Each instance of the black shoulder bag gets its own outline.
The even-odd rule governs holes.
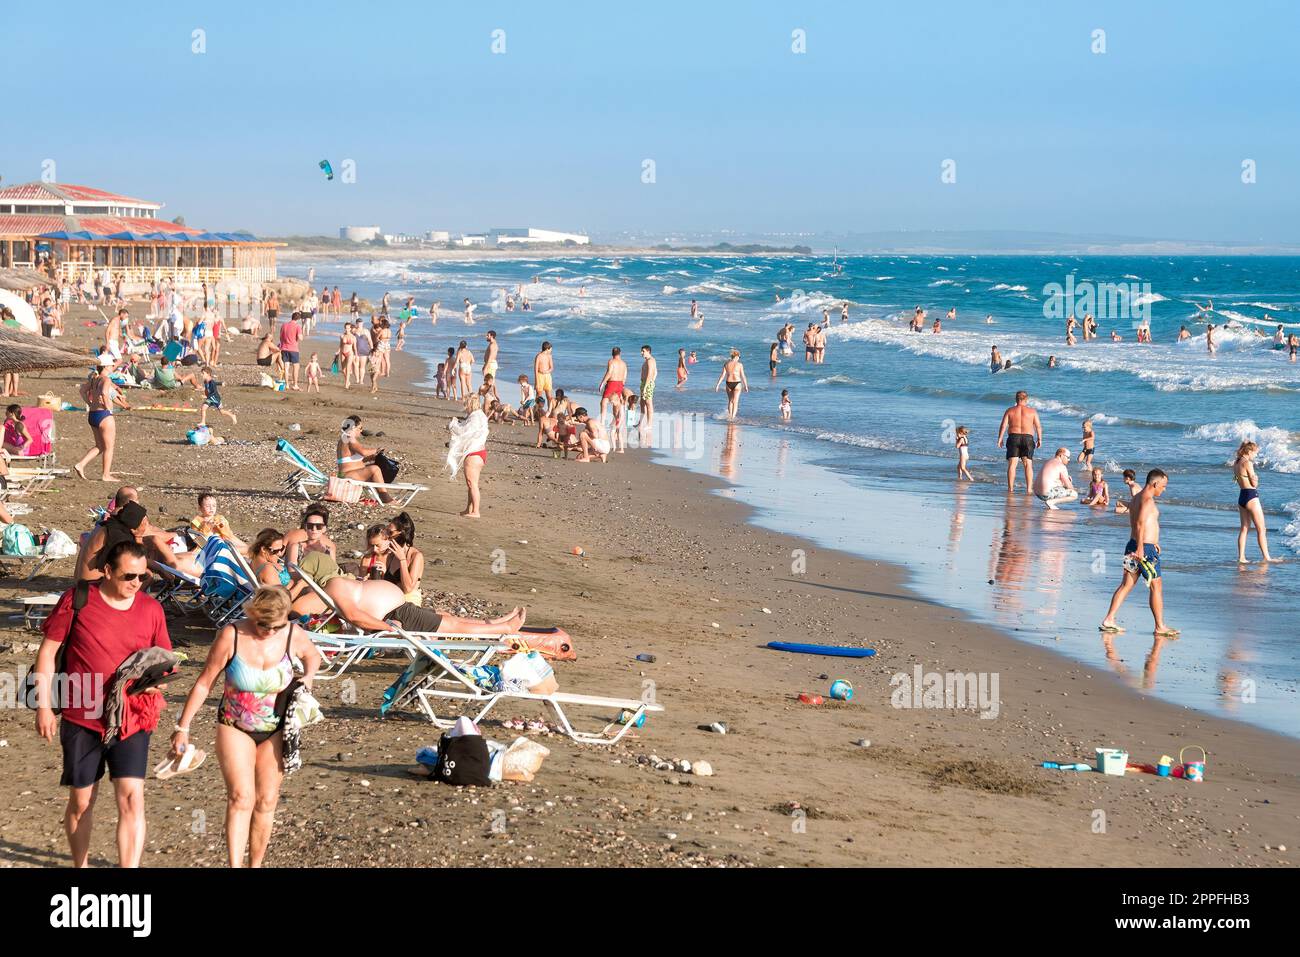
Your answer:
[[[73,611],[67,634],[59,645],[50,690],[52,709],[56,714],[61,714],[62,706],[59,700],[58,690],[66,684],[62,679],[66,672],[67,651],[75,628],[79,612],[87,603],[91,582],[84,580],[74,585],[72,607]],[[38,704],[35,661],[24,678],[20,700],[22,705],[34,711]]]

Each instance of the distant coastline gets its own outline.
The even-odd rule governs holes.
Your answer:
[[[326,237],[274,237],[271,241],[287,243],[276,252],[280,261],[295,262],[322,260],[425,260],[429,261],[549,259],[675,256],[684,254],[718,258],[749,256],[809,256],[819,255],[807,246],[782,247],[753,244],[736,245],[725,243],[708,246],[657,246],[605,245],[561,246],[551,245],[496,247],[471,246],[455,248],[358,244]]]

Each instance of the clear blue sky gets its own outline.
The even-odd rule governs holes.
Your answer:
[[[1300,242],[1300,74],[1296,62],[1300,4],[1287,2],[890,2],[492,2],[270,2],[112,4],[75,1],[52,8],[14,2],[2,14],[0,73],[11,108],[0,148],[0,173],[7,184],[39,178],[42,159],[55,159],[59,178],[164,201],[164,213],[207,228],[334,233],[341,223],[377,223],[389,231],[529,224],[601,232],[625,230],[863,231],[897,229],[1022,229],[1267,242]],[[327,182],[316,165],[356,160],[357,183]],[[957,160],[957,184],[940,183],[940,163]],[[807,54],[791,53],[791,30],[806,29]],[[1241,184],[1241,162],[1258,162],[1258,183]],[[206,30],[207,53],[191,53],[191,30]],[[1095,28],[1106,30],[1106,54],[1090,52]],[[506,54],[491,53],[491,32],[506,32]],[[640,182],[645,158],[656,162],[656,184]]]

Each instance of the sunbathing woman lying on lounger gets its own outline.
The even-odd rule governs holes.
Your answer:
[[[299,570],[323,589],[344,617],[355,626],[368,632],[390,631],[396,628],[412,632],[453,634],[506,635],[518,633],[523,628],[526,614],[523,609],[515,608],[511,614],[490,620],[472,619],[442,614],[432,609],[418,606],[406,601],[401,588],[387,580],[361,581],[343,574],[334,560],[320,551],[305,555]],[[324,602],[308,589],[294,600],[293,612],[298,615],[325,612]]]

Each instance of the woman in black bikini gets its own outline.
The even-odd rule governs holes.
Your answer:
[[[715,386],[715,392],[719,391],[724,380],[726,381],[728,401],[728,419],[734,419],[738,412],[740,395],[740,391],[748,392],[749,388],[742,363],[739,358],[740,354],[737,349],[731,349],[730,358],[724,365],[723,369]]]

